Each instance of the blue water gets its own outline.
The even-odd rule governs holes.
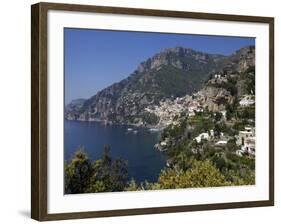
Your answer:
[[[166,159],[164,154],[155,150],[154,146],[160,138],[160,132],[150,132],[148,129],[131,127],[124,125],[105,125],[99,122],[92,122],[70,121],[65,120],[65,124],[64,145],[65,145],[64,156],[65,160],[69,160],[73,155],[79,146],[83,146],[89,157],[93,160],[101,159],[104,145],[108,144],[110,147],[110,156],[113,158],[122,158],[128,161],[129,178],[134,178],[138,183],[145,180],[152,182],[156,181],[161,170],[165,165]],[[138,132],[136,133],[127,130],[128,128],[132,128]]]

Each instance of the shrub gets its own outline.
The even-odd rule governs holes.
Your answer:
[[[158,183],[161,189],[179,188],[198,187],[208,187],[225,186],[230,184],[220,172],[213,164],[210,160],[202,161],[198,161],[194,160],[191,168],[186,171],[181,171],[183,170],[178,171],[175,169],[168,169],[162,172],[159,178]]]

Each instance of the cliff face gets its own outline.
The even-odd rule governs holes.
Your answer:
[[[235,71],[239,73],[245,71],[250,67],[254,65],[254,48],[250,47],[241,49],[229,57],[208,54],[180,47],[167,49],[155,55],[139,65],[137,69],[127,78],[104,89],[87,100],[77,102],[73,102],[67,106],[65,115],[66,119],[91,121],[92,120],[104,120],[117,123],[136,124],[143,125],[147,124],[147,120],[154,120],[145,112],[145,108],[155,105],[159,105],[159,102],[166,99],[172,99],[194,93],[203,88],[211,73],[218,71],[227,73]]]
[[[247,46],[249,47],[244,47],[238,50],[230,56],[223,59],[221,65],[221,71],[223,71],[226,73],[241,73],[245,72],[251,68],[253,68],[255,65],[255,47],[253,46]]]

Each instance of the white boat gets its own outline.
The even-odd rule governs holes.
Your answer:
[[[150,128],[149,131],[152,132],[158,132],[160,130],[156,128]]]
[[[133,131],[133,129],[132,128],[128,128],[127,131]]]

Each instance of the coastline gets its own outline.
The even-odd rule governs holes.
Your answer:
[[[160,131],[161,131],[167,127],[167,125],[151,125],[145,124],[147,125],[132,123],[122,123],[116,122],[105,120],[94,118],[96,119],[91,119],[87,120],[83,119],[71,119],[65,118],[65,120],[70,121],[90,122],[96,122],[103,123],[105,125],[123,125],[136,127],[141,128],[154,129]]]

